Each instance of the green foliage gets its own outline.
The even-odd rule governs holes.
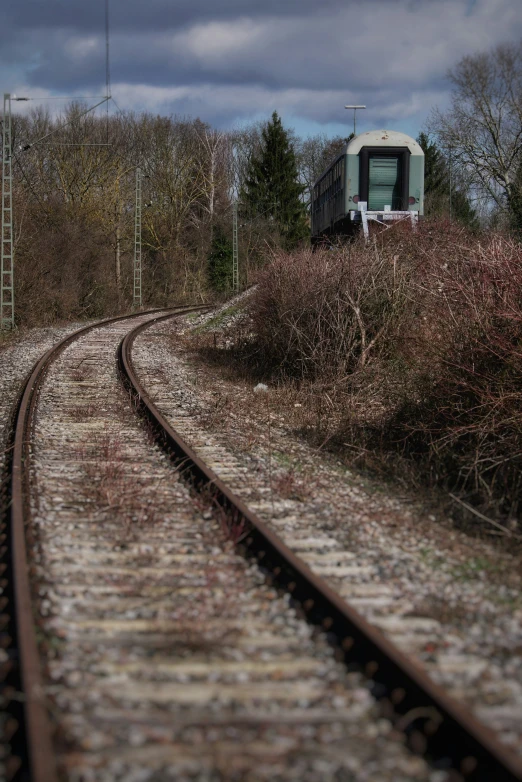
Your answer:
[[[521,154],[514,180],[509,186],[508,195],[509,224],[512,234],[518,241],[522,242],[522,156]]]
[[[427,217],[439,217],[448,215],[450,211],[450,196],[451,198],[451,217],[474,231],[479,227],[476,212],[472,207],[465,189],[457,181],[453,182],[450,189],[450,170],[448,161],[436,143],[431,141],[426,133],[421,132],[417,139],[425,155],[425,181],[424,185],[425,201],[425,213]]]
[[[219,312],[219,314],[205,322],[201,325],[193,328],[192,333],[197,334],[215,330],[220,327],[227,319],[241,311],[240,306],[231,306]]]
[[[252,158],[240,199],[244,206],[248,217],[262,217],[276,224],[287,249],[295,247],[301,239],[308,235],[304,204],[301,197],[305,188],[298,182],[298,169],[294,150],[278,115],[274,111],[271,121],[263,128],[261,149],[258,155]]]
[[[224,292],[228,290],[232,287],[232,272],[233,252],[232,243],[221,227],[217,226],[214,231],[212,242],[208,259],[208,275],[210,284],[213,289],[218,292]]]
[[[417,140],[423,151],[425,156],[425,175],[424,186],[425,196],[439,196],[448,192],[448,173],[446,163],[441,152],[435,143],[430,141],[427,133],[421,132],[418,137]]]
[[[476,212],[471,205],[468,196],[462,190],[457,188],[452,193],[452,216],[459,222],[473,231],[477,231],[479,228],[479,223]]]

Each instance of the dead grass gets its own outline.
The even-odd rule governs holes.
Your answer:
[[[295,500],[303,502],[310,497],[312,492],[309,484],[291,468],[276,475],[272,480],[273,487],[279,497],[286,499]]]
[[[79,449],[78,456],[83,462],[85,492],[89,499],[95,504],[99,511],[110,519],[120,523],[124,542],[133,539],[135,528],[145,525],[149,527],[161,522],[161,515],[156,511],[153,502],[143,502],[143,489],[135,475],[130,475],[126,469],[126,461],[122,440],[109,432],[95,438],[92,443]]]

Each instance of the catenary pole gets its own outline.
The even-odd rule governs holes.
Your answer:
[[[142,179],[141,168],[137,166],[135,181],[135,240],[133,278],[133,304],[134,308],[141,308],[142,304],[142,255],[141,238],[142,196],[141,191]]]
[[[1,275],[0,309],[1,329],[14,328],[14,263],[13,230],[12,185],[12,140],[11,109],[11,94],[4,94],[3,113],[2,179],[2,198]]]
[[[0,329],[13,329],[15,324],[14,317],[14,228],[12,190],[12,124],[11,101],[25,101],[29,98],[12,96],[5,92],[3,104],[2,162],[1,203],[1,253],[0,284]]]
[[[238,253],[238,207],[237,200],[234,200],[233,205],[233,257],[232,280],[233,292],[239,292],[239,276]]]

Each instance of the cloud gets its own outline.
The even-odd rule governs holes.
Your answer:
[[[434,101],[444,104],[450,91],[445,72],[464,55],[484,51],[501,42],[522,39],[520,0],[324,0],[320,4],[313,0],[223,0],[217,5],[214,0],[152,0],[111,0],[111,65],[114,93],[120,106],[195,115],[221,125],[277,110],[316,122],[343,121],[344,103],[366,103],[365,123],[390,124],[427,115]],[[4,33],[0,47],[0,62],[8,63],[15,80],[31,89],[74,94],[103,92],[105,56],[103,3],[49,0],[9,0],[0,17]]]
[[[229,127],[250,117],[267,116],[275,109],[283,116],[303,117],[315,123],[343,123],[350,126],[353,117],[343,110],[347,92],[339,90],[314,90],[297,88],[285,89],[272,89],[261,86],[244,85],[240,86],[204,84],[196,86],[164,87],[118,83],[113,90],[119,95],[118,102],[134,110],[160,111],[167,114],[198,116],[205,120],[208,115],[212,116],[213,123],[221,127]],[[439,91],[417,91],[398,101],[394,89],[382,89],[377,95],[377,107],[372,107],[364,114],[364,120],[383,127],[392,124],[398,116],[404,120],[422,114],[427,114],[431,106],[444,100],[444,93]]]

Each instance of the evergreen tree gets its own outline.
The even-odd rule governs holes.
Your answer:
[[[436,201],[437,196],[443,195],[449,191],[448,175],[446,163],[441,152],[435,143],[430,141],[426,133],[421,132],[417,140],[423,151],[425,156],[424,194],[426,199]]]
[[[218,292],[224,292],[232,288],[232,274],[233,252],[232,243],[221,227],[217,226],[214,231],[212,242],[208,259],[208,276],[211,287]]]
[[[426,133],[421,132],[416,140],[424,151],[425,159],[425,178],[424,183],[425,205],[425,216],[440,216],[449,213],[450,197],[450,171],[448,163],[444,155],[435,142],[430,141]],[[451,188],[451,211],[453,218],[466,225],[473,230],[478,229],[478,220],[475,212],[464,189],[454,182]]]
[[[518,241],[522,242],[522,154],[520,157],[517,167],[514,180],[509,186],[508,193],[508,200],[509,220],[510,228],[512,233]]]
[[[278,115],[274,112],[271,119],[262,130],[262,145],[259,154],[251,159],[246,179],[240,198],[248,216],[261,216],[276,224],[287,248],[295,247],[300,240],[308,235],[309,229],[307,225],[305,207],[301,197],[305,187],[299,183],[297,163],[293,147]]]

